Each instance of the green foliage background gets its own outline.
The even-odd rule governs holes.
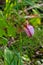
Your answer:
[[[6,5],[5,3],[4,11],[0,10],[0,65],[23,65],[28,64],[29,65],[28,62],[29,64],[31,60],[35,60],[34,63],[34,65],[37,65],[36,61],[37,61],[37,57],[36,60],[34,58],[32,58],[34,54],[36,49],[40,47],[40,46],[43,47],[43,19],[42,21],[43,17],[43,13],[39,13],[41,12],[37,9],[40,9],[42,11],[43,10],[43,6],[37,6],[37,4],[41,5],[39,3],[43,4],[43,1],[41,0],[36,1],[38,0],[20,0],[20,3],[19,0],[13,0],[15,1],[11,0],[6,0]],[[27,19],[25,18],[29,15],[31,18],[28,18],[29,23],[33,26],[34,26],[35,32],[34,36],[30,38],[30,37],[27,36],[25,32],[24,33],[22,26],[26,21]],[[28,8],[29,8],[32,7],[32,9],[29,9],[26,13],[24,10]],[[38,15],[38,17],[37,17],[32,18],[31,16],[33,15]],[[20,33],[19,28],[23,30],[21,32]],[[43,52],[43,49],[40,50]],[[27,14],[28,11],[28,15]],[[42,57],[43,59],[43,56]]]

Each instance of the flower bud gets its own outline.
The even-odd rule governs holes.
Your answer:
[[[27,36],[32,37],[34,34],[34,27],[32,25],[26,24],[28,25],[24,25],[24,31],[26,32]]]

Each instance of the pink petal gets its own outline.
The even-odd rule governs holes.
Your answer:
[[[28,27],[24,27],[24,31],[26,32],[27,36],[31,37],[32,36],[34,35],[34,30],[33,26],[29,25],[26,26]]]
[[[27,25],[28,30],[30,31],[31,35],[34,35],[34,29],[32,25]]]

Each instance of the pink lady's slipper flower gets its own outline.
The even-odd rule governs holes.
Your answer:
[[[34,27],[32,25],[28,24],[26,25],[24,25],[24,31],[26,32],[27,36],[32,37],[34,34]]]

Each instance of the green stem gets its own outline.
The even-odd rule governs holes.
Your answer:
[[[20,42],[19,46],[20,50],[20,55],[22,51],[22,35],[21,34],[23,33],[20,33]]]

